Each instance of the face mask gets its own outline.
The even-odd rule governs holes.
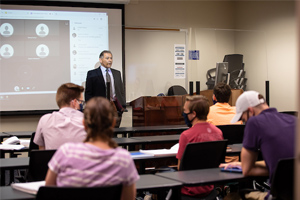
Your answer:
[[[183,112],[182,114],[184,118],[185,122],[188,127],[192,127],[192,121],[195,119],[189,120],[188,115],[192,113],[185,113]]]
[[[213,96],[212,99],[213,104],[214,106],[217,102],[218,101],[214,100]]]
[[[80,108],[78,110],[82,112],[83,112],[83,104],[81,103],[79,104]]]

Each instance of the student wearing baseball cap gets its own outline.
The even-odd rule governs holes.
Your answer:
[[[224,168],[234,167],[240,165],[245,176],[260,176],[269,175],[270,183],[277,164],[280,159],[294,157],[294,153],[295,147],[294,142],[296,130],[296,117],[291,115],[280,113],[274,108],[270,108],[265,101],[262,95],[255,91],[246,91],[238,97],[236,104],[236,114],[230,123],[234,123],[240,120],[246,123],[243,141],[243,147],[241,153],[241,162],[237,162],[225,164],[221,164],[220,167],[226,167]],[[260,150],[265,161],[256,161],[257,159],[259,150]],[[268,198],[267,192],[261,196]]]

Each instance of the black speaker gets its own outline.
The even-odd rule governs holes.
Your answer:
[[[191,80],[189,83],[189,93],[192,97],[193,93],[193,82]]]

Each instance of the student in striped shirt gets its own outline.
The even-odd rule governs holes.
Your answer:
[[[113,130],[116,120],[114,113],[113,108],[108,100],[102,97],[93,97],[87,104],[84,111],[84,117],[83,122],[87,135],[84,143],[67,143],[61,146],[48,164],[49,168],[46,178],[46,186],[50,186],[54,185],[61,186],[87,187],[106,186],[122,184],[123,186],[121,200],[134,200],[136,194],[135,183],[139,178],[138,174],[133,161],[128,151],[122,148],[118,147],[116,143],[111,139],[113,135]]]

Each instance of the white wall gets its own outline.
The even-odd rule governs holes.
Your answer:
[[[272,1],[260,2],[254,1],[244,2],[245,1],[236,3],[236,29],[253,30],[257,32],[251,34],[251,41],[248,36],[240,34],[236,43],[237,48],[242,50],[247,56],[245,59],[247,73],[249,80],[248,89],[258,90],[264,94],[264,86],[262,83],[265,77],[270,81],[270,105],[281,111],[288,110],[297,110],[298,84],[298,69],[297,62],[298,56],[297,43],[298,39],[297,34],[297,26],[295,14],[295,1]]]

